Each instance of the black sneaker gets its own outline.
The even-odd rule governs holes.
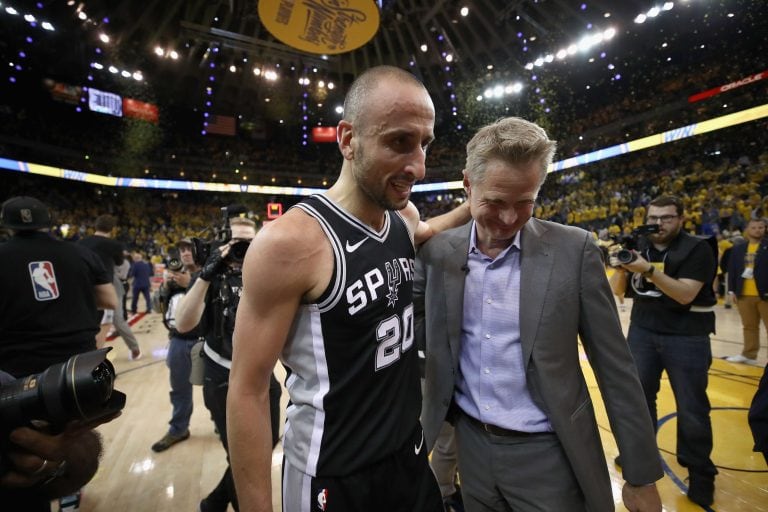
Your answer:
[[[167,433],[162,439],[152,445],[151,449],[156,452],[161,452],[166,450],[172,446],[176,444],[189,438],[190,434],[188,429],[187,431],[180,435],[172,435],[171,433]]]
[[[689,486],[687,494],[688,498],[693,502],[703,507],[708,507],[714,503],[714,480],[713,476],[696,474],[692,473],[689,479]]]

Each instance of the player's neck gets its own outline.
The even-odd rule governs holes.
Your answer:
[[[384,226],[385,210],[373,203],[360,189],[352,179],[345,179],[343,174],[339,179],[328,191],[325,195],[352,215],[376,231],[378,231]]]

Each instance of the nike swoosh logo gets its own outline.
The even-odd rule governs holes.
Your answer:
[[[368,237],[367,237],[352,245],[350,245],[349,241],[346,241],[346,250],[348,253],[352,253],[358,249],[365,241],[367,241]]]
[[[424,434],[422,429],[421,438],[421,440],[418,446],[414,445],[414,451],[417,456],[420,452],[423,446],[424,438]]]

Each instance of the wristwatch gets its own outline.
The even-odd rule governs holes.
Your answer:
[[[654,273],[655,269],[655,266],[652,264],[650,264],[650,268],[646,271],[641,273],[642,276],[647,279],[651,277]]]

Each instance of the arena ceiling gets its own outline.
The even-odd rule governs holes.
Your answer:
[[[38,74],[75,84],[106,88],[158,104],[199,108],[212,99],[214,112],[277,119],[295,119],[297,105],[309,102],[320,120],[330,120],[332,113],[319,111],[340,104],[347,86],[363,69],[382,63],[409,69],[425,82],[435,101],[439,114],[448,115],[457,108],[457,93],[473,96],[500,84],[507,87],[517,83],[527,88],[545,68],[559,74],[557,66],[586,62],[586,58],[608,58],[652,48],[660,38],[651,18],[666,19],[667,33],[672,23],[687,35],[700,35],[707,27],[689,24],[689,20],[706,20],[710,9],[739,11],[746,4],[758,15],[764,2],[694,0],[671,2],[648,0],[377,0],[380,24],[372,39],[361,47],[342,53],[325,55],[298,50],[277,39],[260,20],[258,0],[43,0],[39,1],[3,0],[0,23],[5,25],[0,42],[5,57],[14,58],[22,37],[35,36],[26,49],[26,66],[35,68]],[[270,0],[274,3],[311,5],[347,9],[373,0]],[[579,50],[559,56],[564,50],[612,27],[616,32],[614,39],[602,38],[588,51]],[[658,11],[644,24],[635,23],[635,18],[656,6]],[[37,17],[38,26],[18,20],[27,12]],[[53,33],[40,30],[40,22],[45,19],[55,26]],[[264,79],[267,70],[276,72],[277,80]],[[15,8],[19,15],[8,16],[7,7]],[[110,75],[108,66],[114,66],[118,73]],[[109,42],[100,41],[102,34],[109,37]],[[204,91],[214,89],[210,99]],[[138,70],[141,80],[132,80]],[[132,76],[120,77],[122,70]]]

